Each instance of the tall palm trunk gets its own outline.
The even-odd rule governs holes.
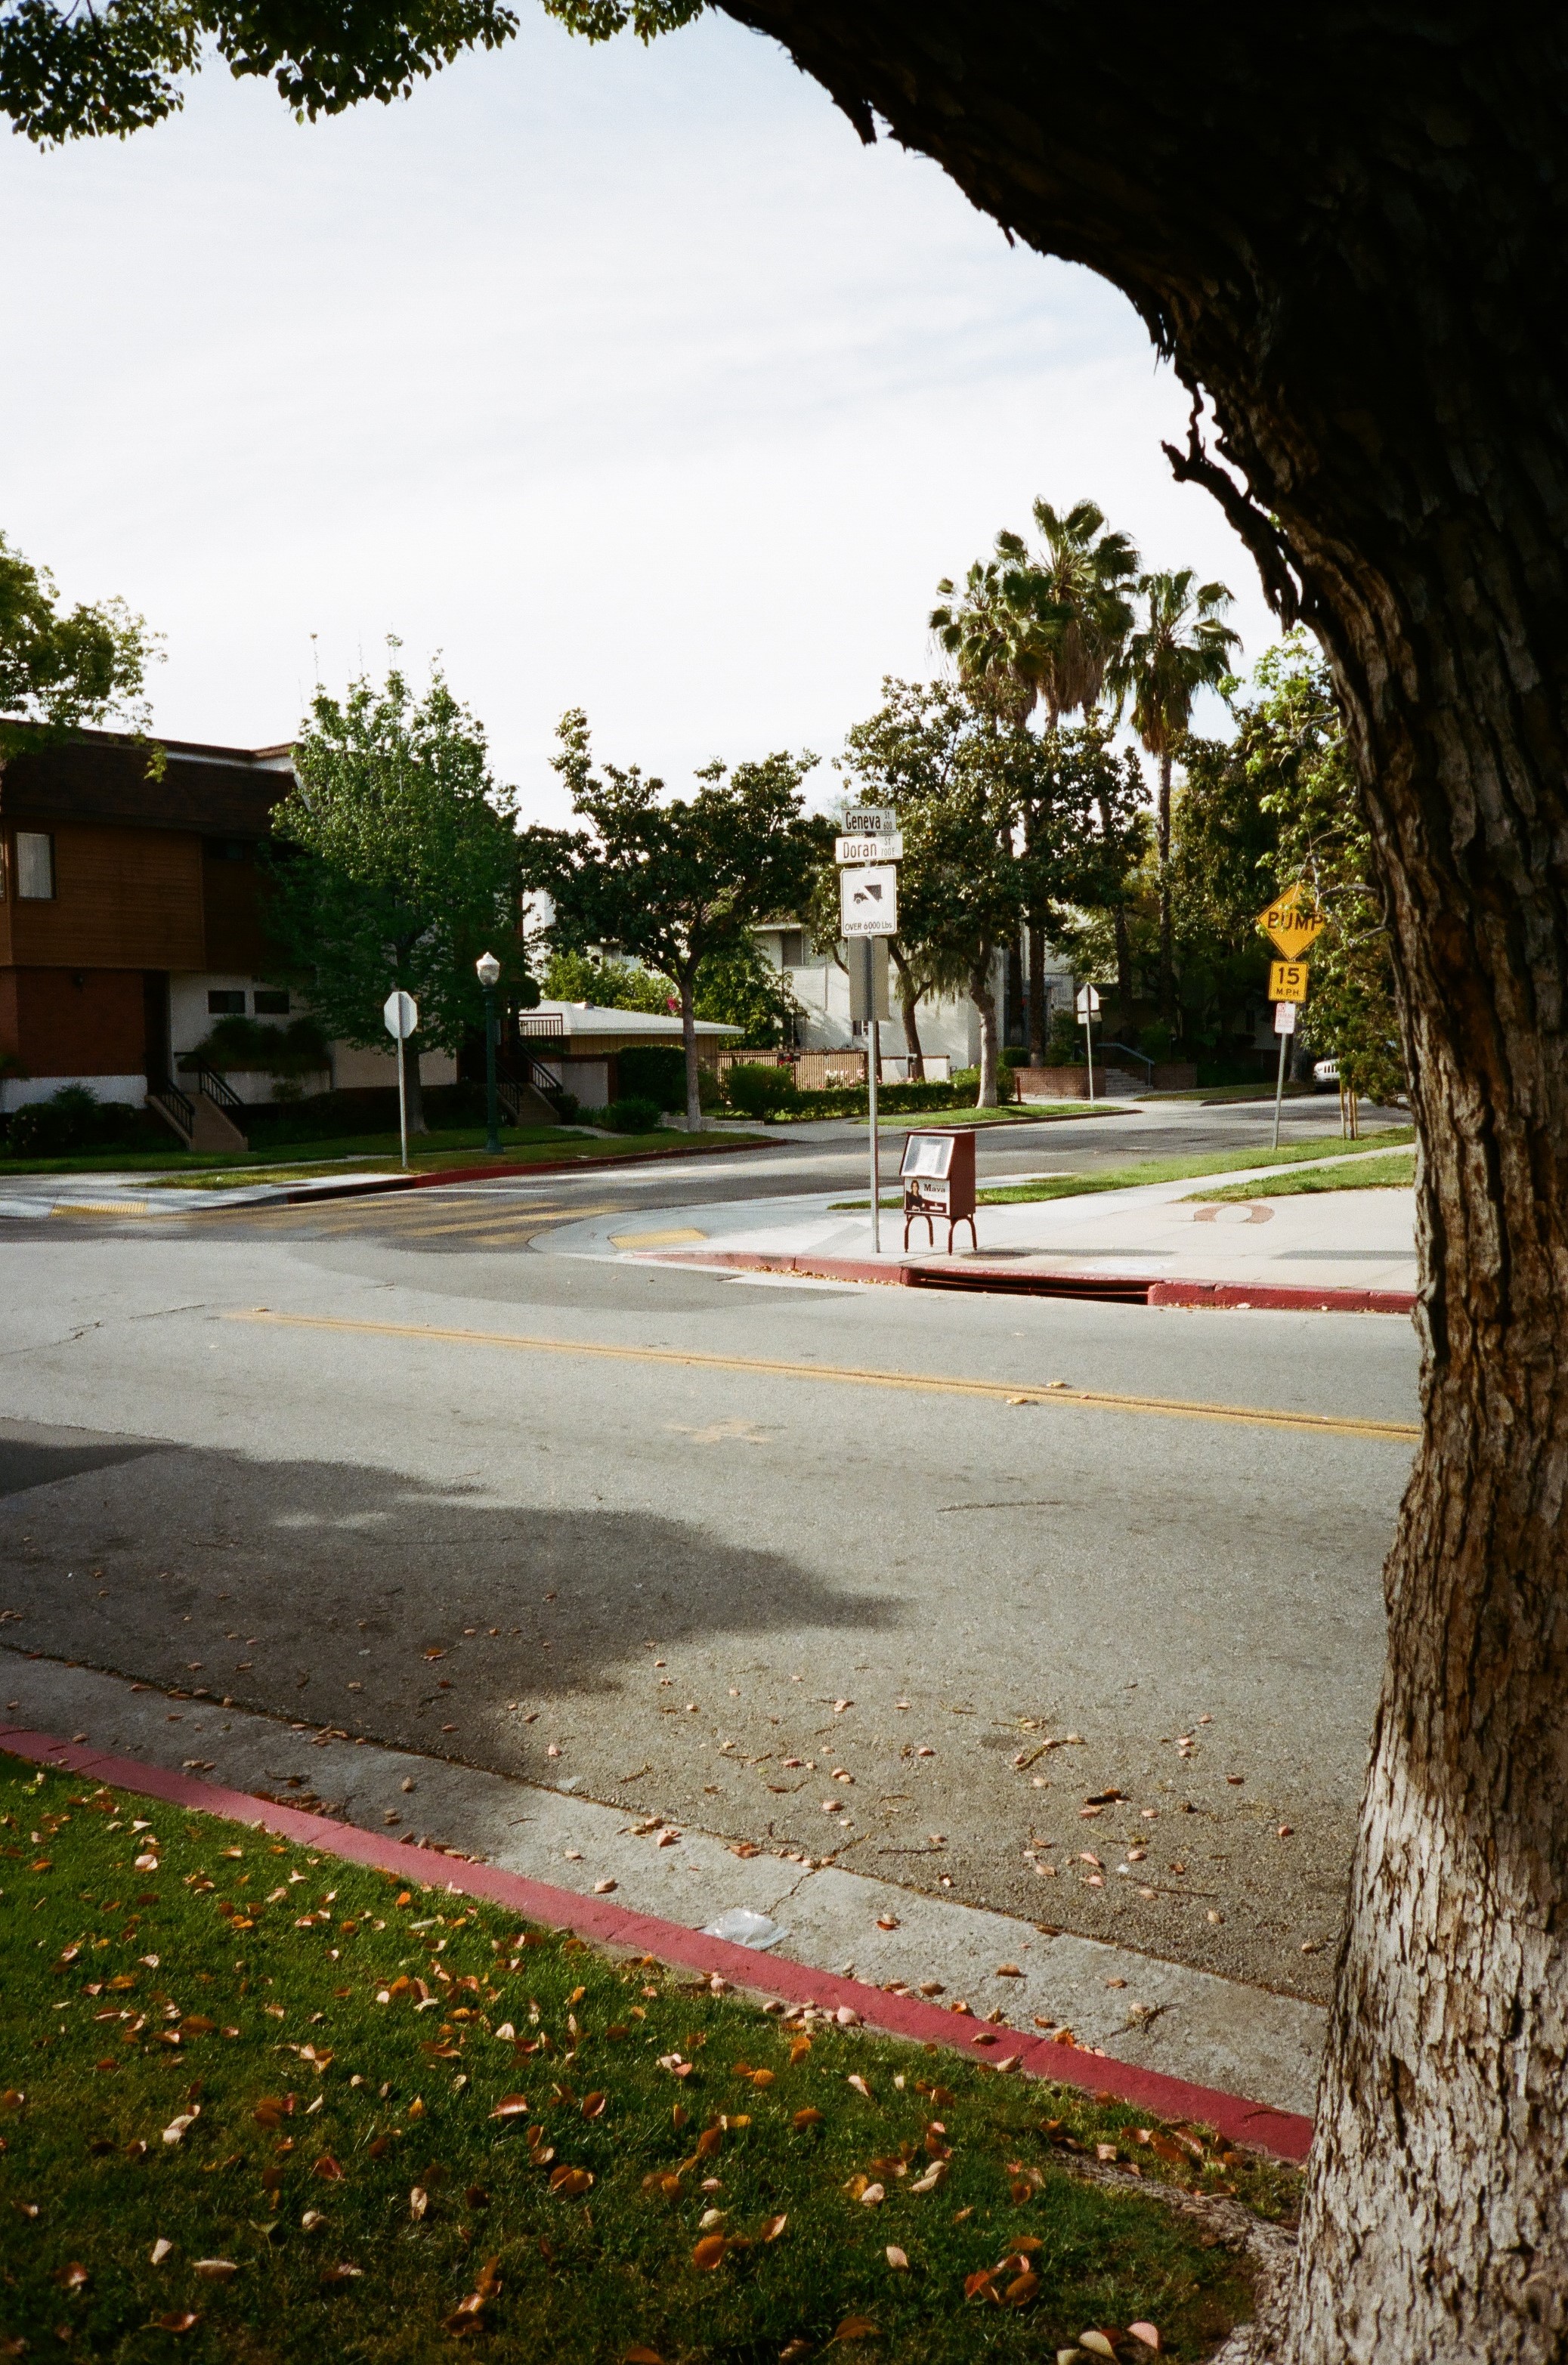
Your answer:
[[[993,974],[993,947],[986,943],[971,970],[969,992],[980,1018],[980,1040],[977,1107],[998,1106],[998,1070],[999,1032]]]
[[[1159,1006],[1161,1019],[1174,1029],[1177,1021],[1170,858],[1170,838],[1172,755],[1168,749],[1159,754],[1159,781],[1157,810],[1157,842],[1159,880]]]
[[[1114,909],[1114,925],[1117,971],[1118,1026],[1124,1036],[1130,1032],[1133,993],[1130,941],[1126,902],[1119,896]],[[1101,796],[1098,801],[1103,830],[1108,843],[1111,839],[1114,824],[1108,797]]]

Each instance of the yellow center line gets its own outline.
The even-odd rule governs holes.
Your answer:
[[[224,1320],[541,1353],[572,1355],[879,1387],[909,1392],[971,1395],[1012,1404],[1062,1405],[1409,1442],[1419,1438],[1417,1425],[1079,1389],[1046,1388],[1025,1384],[836,1366],[426,1326],[253,1310],[230,1312]]]

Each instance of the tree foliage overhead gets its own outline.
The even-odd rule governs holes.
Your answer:
[[[141,736],[150,720],[142,695],[147,667],[156,654],[156,635],[118,600],[62,610],[52,576],[26,559],[0,532],[0,757],[83,726],[121,722]]]
[[[516,35],[518,17],[504,0],[6,0],[0,6],[0,108],[19,133],[44,146],[89,136],[124,136],[164,119],[184,106],[184,85],[213,51],[235,77],[269,79],[287,106],[304,119],[334,115],[368,98],[386,103],[409,96],[418,84],[473,48],[498,49]],[[630,29],[644,42],[700,15],[701,0],[543,0],[547,13],[592,41]]]

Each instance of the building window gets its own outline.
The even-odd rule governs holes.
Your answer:
[[[779,933],[779,966],[781,970],[796,970],[803,966],[806,958],[804,933],[799,929],[786,929]]]
[[[52,836],[45,833],[18,831],[16,835],[17,897],[24,900],[53,900],[55,896],[54,852]]]
[[[245,1015],[246,999],[243,990],[209,990],[207,999],[208,1014],[212,1016]]]
[[[287,1016],[290,1012],[290,996],[287,990],[256,989],[252,997],[253,1012],[256,1016]]]

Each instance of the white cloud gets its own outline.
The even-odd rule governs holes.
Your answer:
[[[399,106],[301,128],[268,91],[208,73],[179,121],[130,140],[39,155],[13,140],[0,155],[13,341],[6,393],[5,527],[76,597],[119,590],[167,633],[169,660],[153,682],[157,723],[173,735],[260,744],[291,731],[319,667],[335,685],[398,633],[417,668],[438,648],[532,812],[560,812],[547,761],[555,716],[586,706],[603,753],[683,779],[692,763],[808,744],[826,757],[876,699],[880,674],[934,668],[924,623],[939,575],[959,571],[1041,491],[1059,503],[1090,493],[1158,565],[1191,563],[1230,582],[1251,654],[1271,636],[1251,563],[1204,495],[1172,484],[1159,442],[1182,438],[1187,401],[1123,298],[1082,272],[1013,249],[933,166],[886,143],[864,151],[838,111],[773,47],[717,18],[653,46],[589,50],[535,17],[510,52],[465,61]]]

